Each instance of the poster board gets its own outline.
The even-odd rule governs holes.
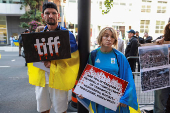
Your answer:
[[[145,46],[145,44],[138,48],[139,54],[140,70],[141,80],[141,84],[142,90],[143,92],[147,92],[149,91],[161,89],[165,88],[170,87],[170,51],[170,42],[168,41],[162,45],[156,44],[158,43],[146,44]]]
[[[69,31],[65,30],[58,30],[58,31],[40,32],[24,34],[20,35],[22,36],[24,50],[26,63],[34,62],[47,61],[60,59],[71,58],[70,43],[69,35]]]
[[[128,84],[128,82],[121,79],[113,75],[102,70],[91,65],[87,64],[84,70],[74,91],[75,93],[80,95],[80,94],[84,97],[88,99],[104,106],[115,111],[116,111],[117,107],[117,106],[119,103],[120,99],[124,93],[126,88]]]

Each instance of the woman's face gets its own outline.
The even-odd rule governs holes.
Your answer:
[[[100,46],[111,47],[112,47],[112,46],[115,41],[115,37],[114,39],[113,34],[110,30],[106,30],[104,33],[103,37],[102,38],[102,45]]]

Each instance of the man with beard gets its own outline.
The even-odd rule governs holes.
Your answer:
[[[74,86],[78,74],[79,66],[79,54],[78,49],[74,35],[69,31],[70,42],[71,52],[71,58],[65,59],[55,60],[49,61],[45,61],[44,64],[46,68],[50,68],[50,73],[46,72],[45,71],[40,69],[41,68],[34,67],[32,63],[28,63],[28,65],[29,83],[36,86],[35,89],[37,104],[37,111],[43,113],[49,113],[50,111],[51,106],[53,107],[55,112],[58,113],[66,113],[66,111],[68,107],[68,90],[72,89]],[[46,22],[47,26],[46,25],[43,31],[49,32],[47,31],[65,30],[67,30],[66,29],[58,25],[58,20],[60,16],[56,5],[52,2],[48,2],[43,4],[43,11],[41,15],[45,22]]]
[[[145,39],[145,43],[151,43],[152,41],[152,37],[148,35],[148,32],[145,32],[144,35]]]
[[[144,44],[145,43],[143,38],[139,36],[139,32],[137,30],[135,34],[140,44]]]

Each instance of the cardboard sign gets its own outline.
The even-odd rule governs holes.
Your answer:
[[[126,88],[128,84],[128,82],[121,79],[113,75],[102,70],[91,65],[87,64],[82,74],[76,87],[74,91],[75,93],[80,95],[80,94],[84,97],[88,99],[106,107],[115,111],[116,111],[117,107],[117,106],[119,103],[120,99],[124,93]]]
[[[170,44],[164,44],[162,45],[155,45],[143,46],[138,48],[139,54],[140,67],[141,83],[142,91],[145,92],[151,91],[154,90],[163,89],[169,87],[170,87]]]
[[[58,30],[60,31],[40,32],[36,33],[22,34],[23,45],[25,54],[25,59],[27,63],[33,62],[46,61],[55,60],[60,59],[71,58],[70,46],[69,31],[65,30]]]

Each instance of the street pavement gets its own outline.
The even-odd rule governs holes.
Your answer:
[[[25,65],[25,60],[23,57],[19,57],[18,48],[19,47],[12,47],[14,48],[6,47],[0,47],[0,113],[38,113],[36,109],[37,105],[36,107],[35,88],[35,86],[29,84],[28,79],[27,71],[27,67]],[[69,106],[68,111],[67,113],[75,113],[77,112],[72,112],[76,110],[77,109],[74,109]],[[71,91],[69,91],[69,101],[71,97]],[[55,113],[52,108],[50,113]]]

